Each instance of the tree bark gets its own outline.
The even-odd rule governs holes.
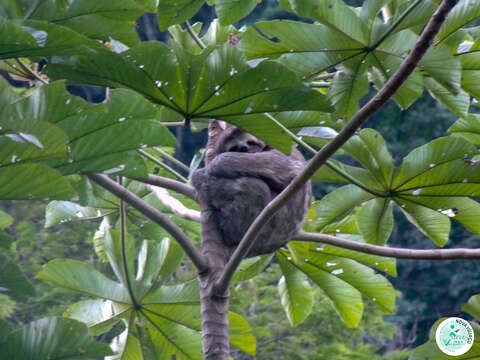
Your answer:
[[[214,219],[213,210],[209,208],[207,200],[200,195],[197,198],[200,204],[201,216],[202,238],[202,254],[207,260],[209,272],[199,273],[202,326],[202,339],[203,355],[205,360],[228,360],[230,353],[229,330],[228,317],[229,297],[228,290],[220,294],[213,294],[212,287],[217,281],[224,269],[227,259],[227,253],[222,241],[222,238]],[[216,155],[216,141],[221,133],[225,128],[225,124],[214,120],[209,125],[205,162],[207,166]]]

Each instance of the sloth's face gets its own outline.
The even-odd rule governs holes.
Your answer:
[[[251,153],[260,152],[264,150],[265,144],[261,141],[252,135],[245,132],[241,132],[236,134],[231,138],[227,140],[225,144],[225,148],[226,152],[240,152]]]

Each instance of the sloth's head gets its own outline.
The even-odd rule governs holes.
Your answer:
[[[217,152],[218,154],[226,152],[237,152],[254,153],[264,151],[269,147],[266,144],[252,135],[239,128],[235,127],[229,127],[222,133],[217,143]]]

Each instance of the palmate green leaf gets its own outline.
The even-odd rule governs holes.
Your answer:
[[[466,118],[457,120],[449,129],[454,135],[459,136],[465,138],[472,143],[476,145],[480,145],[480,115],[474,114],[469,114]]]
[[[34,321],[19,328],[13,331],[0,340],[0,347],[3,357],[13,360],[26,360],[30,359],[43,360],[47,360],[55,358],[70,359],[90,359],[96,357],[101,357],[113,354],[111,350],[107,344],[102,344],[95,341],[89,332],[85,324],[72,319],[54,317],[50,317]]]
[[[345,35],[332,29],[325,25],[309,24],[303,22],[274,20],[256,23],[255,29],[250,26],[243,35],[239,46],[245,53],[248,58],[279,57],[279,61],[302,76],[310,77],[362,52],[361,44]]]
[[[37,274],[37,278],[51,282],[57,286],[86,295],[100,297],[98,298],[108,299],[122,303],[129,303],[130,301],[126,290],[121,284],[111,280],[106,277],[101,273],[94,269],[91,265],[75,260],[64,260],[56,259],[43,266],[41,271]]]
[[[278,290],[281,298],[281,302],[291,326],[297,326],[305,320],[311,312],[313,307],[313,292],[305,274],[300,271],[288,261],[283,253],[278,253],[277,258],[278,259],[283,276],[279,279]]]
[[[358,226],[366,242],[378,245],[384,245],[387,241],[392,233],[394,221],[393,216],[393,206],[389,198],[381,199],[377,198],[369,201],[364,204],[357,216]]]
[[[105,248],[115,275],[120,279],[118,283],[108,279],[89,265],[73,260],[62,261],[55,260],[44,266],[38,277],[75,292],[96,297],[96,299],[82,301],[69,307],[65,315],[87,323],[96,335],[104,334],[122,319],[127,329],[111,343],[117,354],[117,359],[136,358],[144,354],[141,344],[150,344],[151,351],[155,358],[168,359],[175,355],[177,359],[201,359],[201,350],[199,285],[196,279],[184,283],[169,285],[164,284],[182,259],[183,253],[177,244],[168,239],[164,239],[160,242],[144,241],[138,253],[134,252],[134,238],[127,239],[127,259],[132,295],[140,308],[135,308],[127,288],[126,274],[123,266],[120,242],[118,231],[111,231],[112,237],[106,231],[105,236]],[[230,317],[233,324],[231,338],[232,344],[244,351],[253,355],[255,351],[255,339],[247,322],[238,315],[232,313]],[[137,254],[137,272],[132,268]]]
[[[0,253],[0,287],[3,288],[2,293],[11,297],[16,300],[25,301],[31,296],[35,295],[35,289],[17,264],[13,262],[13,259],[5,254]]]
[[[429,341],[426,343],[414,349],[409,357],[409,360],[428,360],[432,359],[437,360],[451,360],[452,356],[444,353],[440,350],[436,342],[435,336],[437,327],[446,318],[441,318],[434,323],[429,333]],[[472,348],[466,353],[462,355],[456,356],[455,355],[455,359],[464,360],[476,359],[476,358],[480,357],[480,330],[479,326],[475,323],[470,323],[474,331],[474,342]]]
[[[31,19],[43,20],[70,28],[76,32],[83,34],[88,37],[94,39],[107,41],[111,38],[131,46],[138,42],[139,40],[135,27],[135,23],[138,17],[148,10],[136,2],[131,0],[120,0],[112,2],[100,2],[92,0],[74,0],[67,3],[60,3],[56,1],[49,0],[47,1],[42,1],[32,14]]]
[[[68,200],[75,196],[75,192],[66,178],[62,177],[59,172],[41,164],[36,164],[32,163],[26,164],[14,164],[6,166],[0,167],[0,199],[8,200],[19,199],[51,199]],[[15,182],[11,181],[15,178]]]
[[[104,46],[93,40],[66,27],[51,23],[40,21],[29,20],[23,26],[16,22],[4,19],[0,19],[0,59],[23,57],[48,56],[55,55],[69,55],[78,53],[82,45],[94,48],[104,48]],[[37,37],[32,36],[33,32]]]
[[[244,0],[240,1],[236,0],[216,0],[215,6],[215,10],[217,14],[219,20],[222,25],[232,24],[247,16],[257,6],[258,2],[257,0]]]
[[[462,90],[459,90],[456,95],[452,93],[435,80],[427,77],[423,80],[425,81],[425,86],[433,97],[442,104],[455,114],[460,117],[467,117],[470,105],[470,97],[467,93]]]
[[[330,107],[324,96],[317,91],[306,86],[287,68],[275,62],[265,60],[252,69],[247,63],[242,53],[235,47],[228,44],[215,48],[208,48],[197,56],[183,51],[174,43],[172,49],[159,42],[150,42],[141,44],[120,54],[103,51],[91,51],[85,55],[73,57],[70,62],[49,65],[49,73],[53,76],[65,77],[75,82],[118,87],[127,87],[135,90],[153,101],[163,105],[187,118],[193,119],[218,118],[237,124],[248,123],[247,117],[269,112],[307,110],[330,111]],[[284,147],[289,149],[291,141],[289,137],[284,134],[282,143]],[[257,135],[257,127],[246,129]]]
[[[204,4],[205,0],[159,0],[157,11],[158,11],[157,17],[160,30],[165,30],[172,25],[181,23],[193,17]]]
[[[321,200],[316,203],[316,224],[319,230],[320,230],[326,225],[340,220],[350,213],[355,207],[369,200],[373,199],[375,195],[370,194],[359,188],[353,185],[347,185],[333,191],[325,196]]]
[[[340,314],[342,318],[349,327],[355,327],[361,319],[363,308],[363,304],[360,293],[370,299],[384,312],[392,312],[395,304],[395,292],[392,286],[387,279],[380,275],[375,273],[372,269],[353,260],[340,257],[325,255],[319,252],[309,254],[308,262],[294,264],[319,286],[333,302],[335,307]]]

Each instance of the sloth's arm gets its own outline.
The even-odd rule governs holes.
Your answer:
[[[273,150],[255,153],[249,153],[231,152],[223,153],[215,157],[208,167],[208,173],[213,176],[226,178],[253,177],[259,178],[265,181],[273,191],[278,192],[282,191],[297,174],[301,171],[304,166],[304,161],[299,152],[294,149],[291,156],[287,156],[277,150]]]

